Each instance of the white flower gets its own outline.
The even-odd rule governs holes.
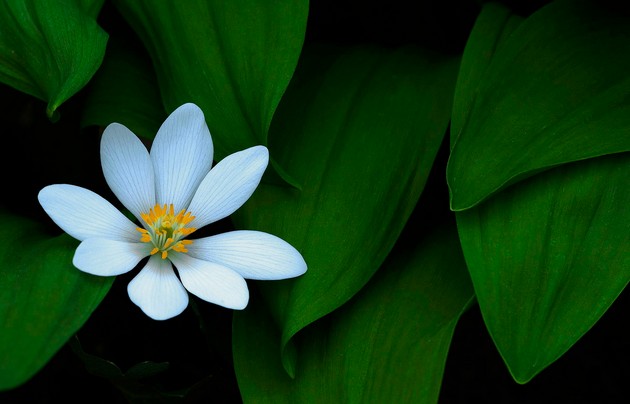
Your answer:
[[[156,135],[150,153],[138,138],[123,125],[112,123],[104,131],[101,142],[101,161],[106,181],[119,200],[137,219],[142,227],[137,226],[104,198],[85,188],[64,184],[51,185],[42,189],[38,196],[40,204],[56,224],[71,236],[81,241],[74,255],[73,264],[82,271],[99,276],[114,276],[128,272],[138,265],[143,258],[149,257],[144,267],[128,285],[128,295],[152,319],[163,320],[179,315],[188,305],[188,291],[206,301],[233,309],[244,309],[250,299],[245,279],[274,280],[299,276],[306,271],[306,263],[296,249],[278,237],[258,231],[235,231],[194,240],[186,238],[200,228],[230,215],[246,202],[258,185],[268,162],[268,150],[263,146],[255,146],[228,156],[213,167],[213,143],[202,112],[196,105],[188,103],[178,108],[167,118]],[[174,273],[173,264],[180,277]]]

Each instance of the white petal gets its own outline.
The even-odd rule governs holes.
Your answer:
[[[124,241],[137,242],[139,239],[139,235],[134,224],[109,202],[94,192],[77,186],[65,184],[57,184],[45,187],[38,193],[38,200],[46,212],[57,225],[71,236],[81,241],[93,237]]]
[[[193,195],[201,181],[210,170],[213,160],[213,143],[203,113],[196,105],[188,103],[179,107],[168,117],[160,128],[154,140],[150,155],[153,163],[156,181],[156,198],[158,204],[174,204],[177,211],[187,208]]]
[[[278,237],[267,233],[256,231],[233,231],[214,236],[198,239],[187,247],[190,256],[222,265],[234,270],[246,279],[267,280],[274,280],[290,278],[304,274],[308,268],[301,254],[291,245]]]
[[[147,150],[139,138],[123,125],[116,123],[111,123],[104,131],[101,142],[101,161],[104,175],[108,184],[121,203],[141,221],[140,212],[146,212],[155,205],[155,182],[152,162]]]
[[[149,255],[152,247],[150,243],[135,243],[97,238],[88,238],[80,243],[76,251],[73,259],[73,263],[78,269],[91,274],[101,276],[116,276],[130,271],[145,257]]]
[[[207,174],[196,193],[188,209],[195,217],[194,221],[190,223],[190,226],[199,228],[228,216],[242,206],[255,191],[268,164],[269,156],[267,148],[263,146],[255,146],[230,155],[221,161]]]
[[[186,289],[203,300],[231,309],[242,309],[246,307],[249,299],[249,294],[246,282],[239,274],[227,268],[217,264],[197,259],[184,254],[172,254],[171,259],[179,272],[180,278]]]
[[[132,302],[140,307],[144,313],[153,319],[158,320],[165,320],[179,315],[188,306],[188,294],[174,272],[170,261],[161,259],[158,255],[154,255],[148,260],[147,264],[133,280],[129,284],[127,289],[130,298]]]

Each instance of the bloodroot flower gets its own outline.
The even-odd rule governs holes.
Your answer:
[[[74,255],[73,264],[82,271],[99,276],[113,276],[123,274],[135,268],[145,257],[149,257],[143,269],[132,279],[127,288],[130,299],[150,317],[157,320],[169,319],[181,313],[188,306],[188,291],[206,301],[233,309],[244,309],[250,297],[245,279],[274,280],[296,277],[306,272],[307,266],[299,252],[288,243],[273,235],[257,231],[235,231],[197,239],[187,238],[200,228],[230,215],[245,203],[257,187],[268,164],[268,150],[263,146],[255,146],[228,156],[213,167],[213,143],[202,112],[196,105],[188,103],[176,109],[161,126],[154,140],[150,153],[139,139],[123,125],[113,122],[104,131],[101,142],[101,162],[106,181],[119,200],[137,219],[141,226],[136,225],[104,198],[85,188],[64,184],[49,185],[40,191],[38,199],[45,211],[60,228],[81,242]]]

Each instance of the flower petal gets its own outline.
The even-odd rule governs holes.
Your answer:
[[[134,224],[109,202],[94,192],[77,186],[65,184],[48,185],[39,192],[38,199],[45,211],[58,226],[71,236],[81,241],[93,237],[124,241],[135,242],[139,241],[139,235]]]
[[[210,170],[213,160],[213,142],[202,111],[196,105],[189,103],[179,107],[167,118],[158,131],[153,143],[150,154],[154,168],[156,183],[156,199],[158,204],[174,204],[177,211],[187,208],[193,195],[201,181]]]
[[[111,240],[100,238],[88,238],[80,243],[75,253],[73,260],[73,264],[80,270],[94,275],[103,276],[116,276],[130,271],[145,257],[149,255],[153,245],[146,243],[132,243],[123,241]]]
[[[186,289],[203,300],[231,309],[242,309],[246,307],[249,299],[249,294],[246,282],[239,274],[227,268],[217,264],[197,259],[184,254],[172,254],[171,259],[179,272],[180,278]]]
[[[269,161],[269,156],[267,148],[263,146],[255,146],[230,155],[221,161],[209,172],[200,185],[188,209],[196,217],[189,226],[199,228],[228,216],[242,206],[254,192],[260,181]]]
[[[155,182],[152,162],[148,151],[139,138],[123,125],[116,123],[111,123],[104,131],[101,141],[101,162],[105,178],[109,186],[120,201],[129,210],[141,221],[140,212],[146,212],[155,205]]]
[[[232,231],[230,232],[195,240],[191,245],[187,246],[190,256],[207,261],[213,262],[229,268],[237,272],[245,278],[260,280],[274,280],[290,278],[304,274],[308,268],[302,256],[295,248],[285,241],[273,235],[257,231]]]
[[[140,307],[143,312],[153,319],[158,320],[165,320],[176,316],[183,312],[188,304],[188,294],[174,272],[170,261],[161,259],[157,254],[150,257],[145,267],[132,280],[128,285],[128,293],[130,298],[133,303]]]

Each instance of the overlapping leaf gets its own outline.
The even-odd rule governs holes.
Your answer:
[[[461,134],[476,99],[475,95],[477,88],[500,45],[523,20],[523,18],[515,14],[508,8],[499,3],[489,2],[484,5],[476,21],[468,39],[462,58],[454,95],[454,102],[451,120],[451,128],[450,145],[452,150],[457,138]]]
[[[277,354],[279,349],[278,336],[272,320],[260,302],[254,302],[242,313],[236,314],[234,324],[235,368],[244,402],[267,403],[326,402],[373,403],[392,402],[435,403],[438,398],[444,366],[455,326],[459,317],[474,296],[454,226],[446,226],[433,233],[421,243],[416,242],[408,249],[394,249],[393,256],[349,303],[305,330],[298,338],[301,355],[296,378],[292,381],[283,370]]]
[[[77,242],[65,234],[54,238],[42,232],[37,223],[0,211],[0,219],[3,224],[0,234],[0,260],[3,264],[0,268],[0,361],[0,390],[11,389],[24,383],[40,370],[59,349],[84,323],[106,294],[111,286],[113,278],[96,277],[83,273],[72,266],[71,262]]]
[[[470,37],[462,63],[462,69],[454,105],[452,135],[455,142],[447,170],[452,210],[463,210],[474,206],[495,192],[535,173],[563,163],[630,150],[630,77],[630,17],[590,0],[558,0],[546,5],[520,23],[494,4],[486,4]]]
[[[308,1],[271,2],[264,0],[215,1],[197,0],[182,2],[129,1],[117,0],[115,4],[144,42],[152,58],[157,74],[164,103],[168,112],[187,102],[194,102],[202,108],[215,142],[215,153],[218,160],[233,152],[257,144],[267,144],[267,134],[272,117],[294,71],[304,40],[308,10]],[[286,181],[290,178],[273,161],[272,163]]]
[[[104,54],[108,36],[97,24],[96,19],[104,0],[59,1],[9,0],[0,2],[0,81],[14,88],[47,102],[47,115],[52,118],[58,107],[81,89],[89,81],[100,65]]]
[[[485,322],[500,352],[516,381],[524,384],[562,355],[585,333],[593,326],[626,286],[630,278],[630,227],[628,174],[630,170],[630,154],[623,153],[565,165],[551,170],[513,186],[474,208],[457,214],[457,219],[462,246]]]
[[[137,135],[148,139],[153,139],[162,123],[167,117],[161,102],[157,80],[148,56],[129,44],[130,41],[111,35],[106,55],[100,68],[93,78],[88,88],[81,119],[81,126],[85,127],[93,125],[106,126],[113,122],[122,123]]]
[[[304,58],[274,120],[270,137],[279,160],[303,186],[302,191],[270,185],[261,185],[251,199],[234,217],[238,227],[263,230],[282,237],[301,251],[308,265],[308,272],[297,279],[262,285],[265,297],[282,332],[283,363],[289,374],[294,374],[296,355],[290,340],[300,330],[348,301],[369,279],[386,257],[403,227],[422,190],[447,126],[458,60],[412,49],[381,51],[374,49],[360,49],[342,54],[315,49]]]

